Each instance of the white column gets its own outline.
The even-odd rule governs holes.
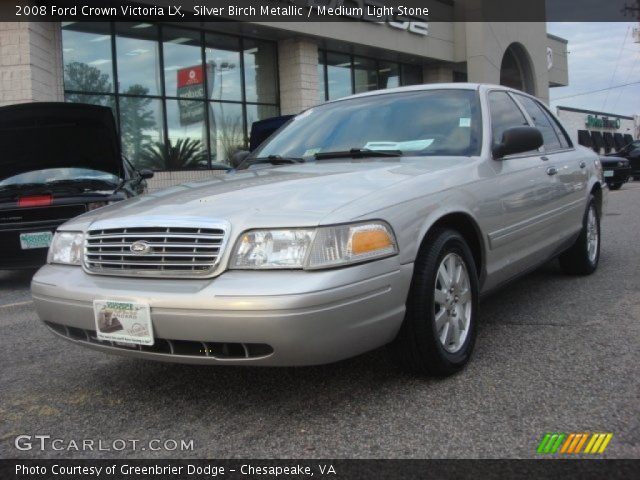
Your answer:
[[[63,101],[63,88],[61,34],[59,23],[37,22],[1,22],[0,27],[0,105],[38,101]]]
[[[318,49],[316,44],[306,39],[292,38],[279,41],[278,46],[279,77],[280,91],[280,105],[282,114],[296,114],[303,110],[319,103],[317,70],[318,62]]]

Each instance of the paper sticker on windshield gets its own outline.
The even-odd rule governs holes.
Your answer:
[[[305,157],[312,156],[321,151],[321,148],[311,148],[313,149],[308,149],[304,152],[302,156]]]
[[[363,148],[371,150],[383,150],[420,151],[426,149],[433,143],[434,139],[419,139],[400,142],[378,141],[370,142],[366,143]]]
[[[364,145],[363,149],[376,150],[398,150],[398,142],[373,141],[375,142],[369,142]]]
[[[470,127],[471,123],[471,119],[468,117],[461,117],[459,120],[459,127]]]

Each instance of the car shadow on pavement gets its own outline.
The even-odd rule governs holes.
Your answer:
[[[388,349],[384,347],[356,357],[328,365],[301,367],[274,367],[199,365],[177,364],[115,357],[95,367],[98,384],[106,385],[128,396],[162,396],[168,402],[213,402],[252,404],[259,401],[266,406],[295,401],[314,401],[318,394],[329,402],[347,402],[351,399],[367,397],[373,400],[385,391],[392,392],[397,390],[398,385],[420,385],[427,388],[431,385],[453,380],[419,376],[405,372],[397,365]],[[563,278],[571,278],[563,275],[555,262],[551,262],[538,270],[512,283],[483,301],[479,317],[479,348],[483,343],[482,336],[490,335],[491,323],[510,323],[496,315],[507,303],[520,304],[522,309],[526,309],[528,296],[534,291],[557,288],[558,282]],[[476,367],[472,361],[466,369],[453,377],[459,379],[453,383],[464,382],[467,375],[473,375]]]
[[[38,269],[26,269],[22,270],[0,270],[0,297],[3,291],[20,289],[29,287],[31,280]]]

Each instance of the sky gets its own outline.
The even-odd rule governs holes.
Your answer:
[[[547,32],[568,39],[568,55],[569,85],[565,87],[555,87],[550,89],[550,102],[555,111],[555,106],[568,106],[624,115],[640,114],[640,43],[635,43],[632,33],[633,27],[640,27],[640,23],[604,22],[570,23],[566,22],[551,22],[547,24]],[[632,82],[639,82],[622,88],[609,88]],[[605,91],[580,95],[576,95],[601,89]]]

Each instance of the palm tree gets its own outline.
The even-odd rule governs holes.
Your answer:
[[[187,138],[181,138],[176,141],[174,146],[169,139],[167,146],[160,141],[148,146],[142,153],[140,159],[143,166],[148,168],[159,169],[177,170],[190,167],[197,168],[202,161],[206,161],[207,157],[206,152],[200,140]]]

